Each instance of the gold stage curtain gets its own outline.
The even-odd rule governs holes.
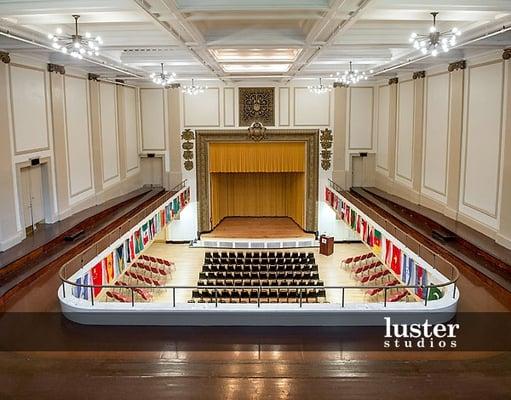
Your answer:
[[[211,173],[211,213],[213,226],[217,225],[225,216],[287,216],[292,218],[300,227],[304,227],[305,176],[304,172],[287,172],[285,173]]]
[[[209,173],[224,173],[271,172],[305,172],[305,142],[272,142],[270,143],[209,143]]]

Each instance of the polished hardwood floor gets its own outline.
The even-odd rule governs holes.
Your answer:
[[[60,316],[56,292],[60,281],[54,272],[38,277],[28,285],[22,296],[12,297],[6,305],[6,311],[32,312],[36,314],[4,314],[0,316],[0,323],[11,315],[20,318],[20,335],[12,335],[0,345],[0,370],[0,399],[142,399],[339,399],[402,398],[425,399],[438,398],[461,399],[510,398],[511,376],[511,352],[500,351],[422,352],[354,350],[351,344],[364,340],[361,336],[351,335],[342,329],[315,328],[163,327],[98,327],[77,325]],[[510,311],[506,305],[487,284],[476,276],[462,274],[458,285],[462,295],[459,307],[460,312]],[[173,255],[178,263],[183,265],[179,273],[187,274],[198,269],[184,261],[202,258],[203,249],[191,249],[184,245],[157,245],[152,252]],[[325,257],[321,274],[333,274],[337,259]],[[40,347],[23,346],[24,336],[36,338]],[[344,245],[340,244],[335,246],[339,257]],[[13,344],[10,350],[6,341]]]
[[[284,238],[312,238],[315,236],[304,232],[290,217],[226,217],[216,226],[212,232],[200,236],[204,239],[211,238],[242,238],[261,239]]]

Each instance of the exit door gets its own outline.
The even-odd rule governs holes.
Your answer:
[[[24,225],[27,231],[35,230],[37,224],[44,221],[45,217],[44,206],[43,181],[42,169],[41,165],[21,168],[21,194]]]

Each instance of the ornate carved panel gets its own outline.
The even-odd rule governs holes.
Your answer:
[[[427,73],[423,70],[421,71],[417,71],[413,73],[413,78],[414,80],[418,79],[422,79],[425,78],[426,74]]]
[[[185,141],[182,144],[183,152],[184,166],[185,170],[189,171],[193,169],[193,163],[194,155],[193,151],[194,145],[193,140],[195,139],[195,135],[193,131],[189,129],[185,129],[181,135],[181,139]]]
[[[11,60],[8,52],[0,51],[0,61],[6,64],[9,64]]]
[[[51,72],[59,73],[63,75],[65,74],[65,68],[63,65],[59,65],[51,63],[50,62],[47,66],[48,72],[53,73]]]
[[[200,232],[206,232],[212,229],[210,213],[209,151],[209,144],[213,142],[252,142],[244,128],[235,130],[196,130],[196,158],[197,166],[196,170],[198,205],[198,227]],[[266,129],[264,142],[295,141],[301,141],[306,143],[306,173],[305,230],[315,232],[317,228],[318,173],[319,169],[319,131],[315,129]]]
[[[253,123],[258,122],[266,126],[275,126],[274,98],[275,96],[273,87],[267,88],[261,87],[263,88],[239,88],[239,126],[249,126]]]
[[[321,148],[323,149],[321,152],[321,165],[324,170],[328,170],[331,165],[331,158],[332,152],[329,150],[332,146],[333,138],[332,131],[328,128],[321,131],[320,138]]]
[[[452,72],[458,70],[462,70],[466,69],[466,61],[464,60],[459,60],[461,61],[454,62],[448,65],[448,72]]]

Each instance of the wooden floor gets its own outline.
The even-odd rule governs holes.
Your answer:
[[[226,217],[216,226],[212,232],[201,235],[201,238],[238,238],[261,239],[284,238],[310,238],[314,235],[306,233],[289,217]]]
[[[39,349],[0,352],[0,399],[114,399],[118,398],[183,399],[324,399],[336,398],[365,399],[409,398],[418,399],[444,398],[464,399],[509,398],[511,383],[511,353],[479,352],[439,352],[355,351],[348,349],[342,332],[313,328],[161,327],[94,327],[74,324],[53,313],[59,320],[48,329],[37,329],[33,334],[49,342],[51,336],[57,338],[59,351]],[[29,311],[27,325],[33,327],[33,319],[48,314],[40,311],[59,311],[56,293],[59,282],[57,276],[48,274],[33,282],[29,291],[10,305],[9,311]],[[177,265],[175,280],[195,280],[205,250],[181,245],[158,243],[147,250],[154,254],[172,257]],[[503,311],[507,310],[484,285],[461,276],[458,287],[461,291],[460,311]],[[361,250],[360,244],[338,244],[332,257],[316,255],[322,278],[326,280],[342,279],[337,263],[342,255]],[[135,344],[139,349],[142,343],[148,347],[143,351],[130,351]],[[19,336],[13,336],[10,340],[20,343]],[[81,350],[85,342],[89,347],[87,351]]]

